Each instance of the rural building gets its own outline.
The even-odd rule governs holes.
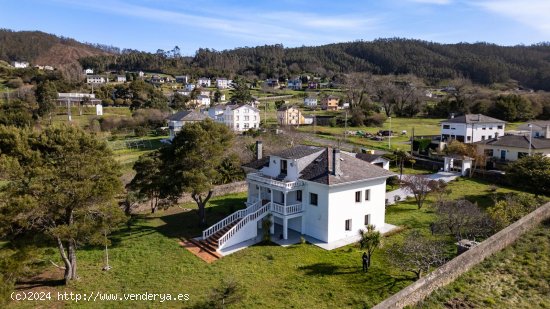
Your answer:
[[[181,75],[179,76],[175,76],[175,82],[178,83],[187,84],[189,80],[189,76],[187,75]]]
[[[533,121],[523,124],[518,127],[518,131],[519,131],[525,134],[530,134],[532,131],[532,136],[536,138],[541,137],[543,137],[550,138],[550,120],[545,120],[547,121]],[[528,126],[531,125],[531,127]]]
[[[448,142],[451,140],[457,140],[464,143],[472,143],[497,137],[504,136],[505,125],[504,121],[480,114],[467,114],[465,115],[451,118],[441,122],[441,129],[440,134],[442,142]]]
[[[12,64],[13,67],[18,68],[25,68],[29,67],[29,63],[28,62],[20,61],[13,61]]]
[[[205,77],[202,77],[198,79],[197,84],[198,86],[203,87],[210,87],[211,85],[211,81],[210,79]]]
[[[89,84],[103,84],[107,82],[107,80],[104,76],[94,75],[87,75],[86,78],[86,82]]]
[[[206,107],[210,106],[210,101],[211,101],[209,96],[200,95],[199,94],[195,100],[194,100],[198,107]]]
[[[88,68],[84,70],[84,72],[87,76],[88,75],[94,74],[94,70],[90,68]]]
[[[224,122],[223,117],[225,106],[223,105],[218,104],[213,106],[208,109],[208,116],[215,121],[220,122]]]
[[[330,95],[327,97],[322,99],[321,101],[321,105],[322,109],[326,110],[330,110],[334,111],[338,110],[339,102],[339,98],[335,96],[331,95]]]
[[[300,234],[313,244],[329,250],[356,242],[359,238],[359,230],[364,229],[370,224],[375,225],[376,229],[385,232],[394,227],[385,223],[386,179],[396,174],[344,153],[337,149],[300,145],[263,158],[259,153],[257,160],[242,167],[249,171],[246,178],[248,186],[247,208],[231,215],[203,232],[203,240],[223,254],[252,244],[262,232],[260,228],[262,220],[267,217],[273,222],[269,231],[278,241],[292,243],[299,242]],[[223,232],[228,225],[233,225],[231,232]]]
[[[277,110],[277,116],[278,124],[281,125],[295,125],[304,124],[304,118],[302,115],[301,111],[295,106],[284,106]]]
[[[279,79],[267,79],[265,83],[265,84],[267,87],[276,88],[280,88],[280,84],[278,80]]]
[[[297,78],[298,79],[293,79],[288,81],[287,84],[287,88],[290,89],[297,90],[301,90],[302,88],[302,82],[301,80]]]
[[[96,99],[95,94],[81,93],[58,93],[57,103],[60,105],[66,106],[67,103],[74,106],[80,104],[93,106],[92,105],[102,104],[100,99]]]
[[[191,123],[206,120],[207,116],[198,112],[192,110],[190,111],[181,111],[176,113],[172,115],[168,118],[169,138],[171,141],[186,123]]]
[[[258,129],[260,122],[260,111],[256,108],[246,104],[242,105],[232,104],[234,105],[226,105],[223,115],[223,120],[224,124],[234,131],[239,132],[247,131],[252,128]]]
[[[318,103],[318,102],[317,98],[310,97],[306,97],[305,99],[304,97],[304,105],[310,107],[316,107]]]
[[[484,153],[489,158],[499,161],[513,161],[529,155],[529,149],[531,144],[531,154],[541,154],[550,157],[550,137],[530,137],[527,135],[523,136],[513,135],[507,135],[485,140],[479,141],[475,143],[478,151],[478,153]]]
[[[191,83],[187,84],[186,83],[185,89],[189,91],[191,91],[196,88],[196,85]]]
[[[232,82],[232,81],[225,78],[217,78],[216,81],[216,87],[219,89],[225,89],[229,88]]]
[[[126,82],[126,76],[122,75],[117,75],[116,80],[118,82],[124,82],[122,83]]]

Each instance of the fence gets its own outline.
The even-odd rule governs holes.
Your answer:
[[[546,219],[550,217],[550,203],[547,203],[484,241],[475,247],[460,255],[444,265],[385,300],[374,307],[378,309],[387,308],[401,308],[414,305],[429,295],[435,290],[448,284],[477,264],[481,262],[487,257],[503,249],[515,241],[528,230],[534,227]]]

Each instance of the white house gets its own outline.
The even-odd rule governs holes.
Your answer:
[[[480,141],[475,143],[478,151],[478,153],[484,153],[489,158],[493,158],[500,161],[514,161],[528,155],[531,151],[531,154],[541,154],[550,157],[550,135],[547,137],[529,137],[529,135],[522,136],[514,135],[507,135],[487,140]]]
[[[365,229],[368,224],[372,224],[382,232],[388,231],[393,226],[385,224],[385,208],[386,178],[396,175],[384,169],[343,153],[336,149],[300,145],[263,158],[244,166],[249,172],[246,179],[248,186],[248,195],[245,209],[236,212],[204,231],[201,243],[223,255],[253,243],[264,233],[261,229],[264,218],[273,221],[269,231],[274,242],[288,243],[299,242],[300,234],[313,244],[329,250],[355,242],[359,239],[359,230]],[[260,143],[257,148],[262,148]]]
[[[252,128],[258,129],[260,122],[260,111],[256,108],[246,104],[244,105],[239,105],[236,104],[232,105],[226,105],[223,116],[223,120],[224,124],[234,131],[239,132],[247,131]]]
[[[172,115],[168,118],[169,138],[171,141],[185,124],[206,120],[207,116],[198,112],[192,110],[190,111],[181,111],[176,113]]]
[[[175,91],[177,92],[175,93],[177,93],[184,96],[190,96],[191,92],[190,90],[183,89],[179,89]]]
[[[197,84],[198,86],[203,87],[210,87],[211,85],[211,81],[210,79],[205,77],[202,77],[198,79]]]
[[[297,90],[301,90],[302,88],[302,81],[299,79],[290,79],[292,80],[288,80],[287,84],[287,88],[290,89]]]
[[[229,88],[232,82],[232,81],[225,78],[219,78],[217,79],[216,80],[216,87],[219,89],[225,89]]]
[[[187,84],[189,80],[189,76],[187,75],[181,75],[179,76],[175,76],[175,82],[178,83]]]
[[[189,91],[191,91],[196,88],[196,85],[194,84],[188,83],[190,84],[186,84],[185,89]]]
[[[318,102],[317,98],[310,97],[306,97],[305,99],[304,97],[304,105],[306,106],[313,107],[317,106]]]
[[[196,99],[197,104],[201,107],[206,107],[210,106],[210,103],[211,101],[209,96],[202,95],[198,95]]]
[[[104,76],[94,75],[87,75],[86,78],[86,82],[89,84],[102,84],[106,83],[107,80],[106,79]]]
[[[465,115],[451,118],[441,122],[441,141],[449,141],[455,139],[464,143],[472,143],[501,136],[504,136],[505,125],[504,121],[480,114],[467,114]]]
[[[117,75],[116,77],[116,81],[119,82],[126,82],[127,80],[126,81],[126,76],[122,75]]]
[[[532,136],[535,137],[543,137],[550,138],[550,120],[543,121],[537,120],[520,125],[518,128],[518,131],[529,134],[532,132]]]
[[[13,61],[12,64],[13,67],[18,68],[25,68],[29,67],[29,63],[28,62],[20,61]]]
[[[88,68],[84,70],[84,72],[87,76],[88,75],[94,74],[94,70],[90,68]]]

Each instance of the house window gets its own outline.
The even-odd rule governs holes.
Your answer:
[[[503,126],[502,125],[498,125],[497,128],[499,129],[503,129]]]
[[[302,190],[298,190],[297,192],[296,190],[296,200],[301,202],[302,200]]]
[[[482,130],[486,130],[486,127],[482,127]]]
[[[249,123],[244,123],[244,128],[247,129],[249,128]]]
[[[247,121],[249,121],[249,116],[244,116],[244,120]]]
[[[492,137],[492,135],[490,135],[489,134],[488,139],[491,139]]]
[[[310,193],[310,204],[314,206],[317,206],[318,204],[318,195],[314,193]]]
[[[352,220],[350,219],[346,220],[345,221],[345,230],[347,231],[351,231],[352,227]]]
[[[239,123],[237,123],[236,126],[236,128],[239,128]]]
[[[285,174],[286,176],[287,172],[287,160],[281,160],[280,173],[281,174]]]
[[[355,202],[361,202],[361,191],[356,191],[355,194]]]
[[[238,122],[239,120],[239,116],[237,114],[236,119]]]
[[[443,129],[450,129],[450,125],[443,125]]]
[[[483,139],[481,140],[485,140],[486,138],[487,137],[483,135],[481,138]]]
[[[364,220],[364,225],[367,226],[370,224],[370,214],[366,214],[368,215],[365,215]]]
[[[365,190],[365,201],[370,201],[370,189],[366,189],[368,190]]]
[[[467,141],[471,141],[471,136],[467,136]]]

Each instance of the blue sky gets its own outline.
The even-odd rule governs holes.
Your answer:
[[[550,0],[372,0],[358,1],[349,0],[327,1],[320,0],[234,1],[207,0],[203,1],[169,0],[20,0],[0,0],[0,27],[16,30],[37,30],[73,38],[83,41],[149,51],[160,49],[169,50],[178,45],[184,55],[193,55],[199,47],[221,50],[238,47],[280,43],[287,47],[318,45],[330,43],[393,37],[412,38],[445,43],[468,42],[489,42],[504,45],[531,44],[550,40]]]

